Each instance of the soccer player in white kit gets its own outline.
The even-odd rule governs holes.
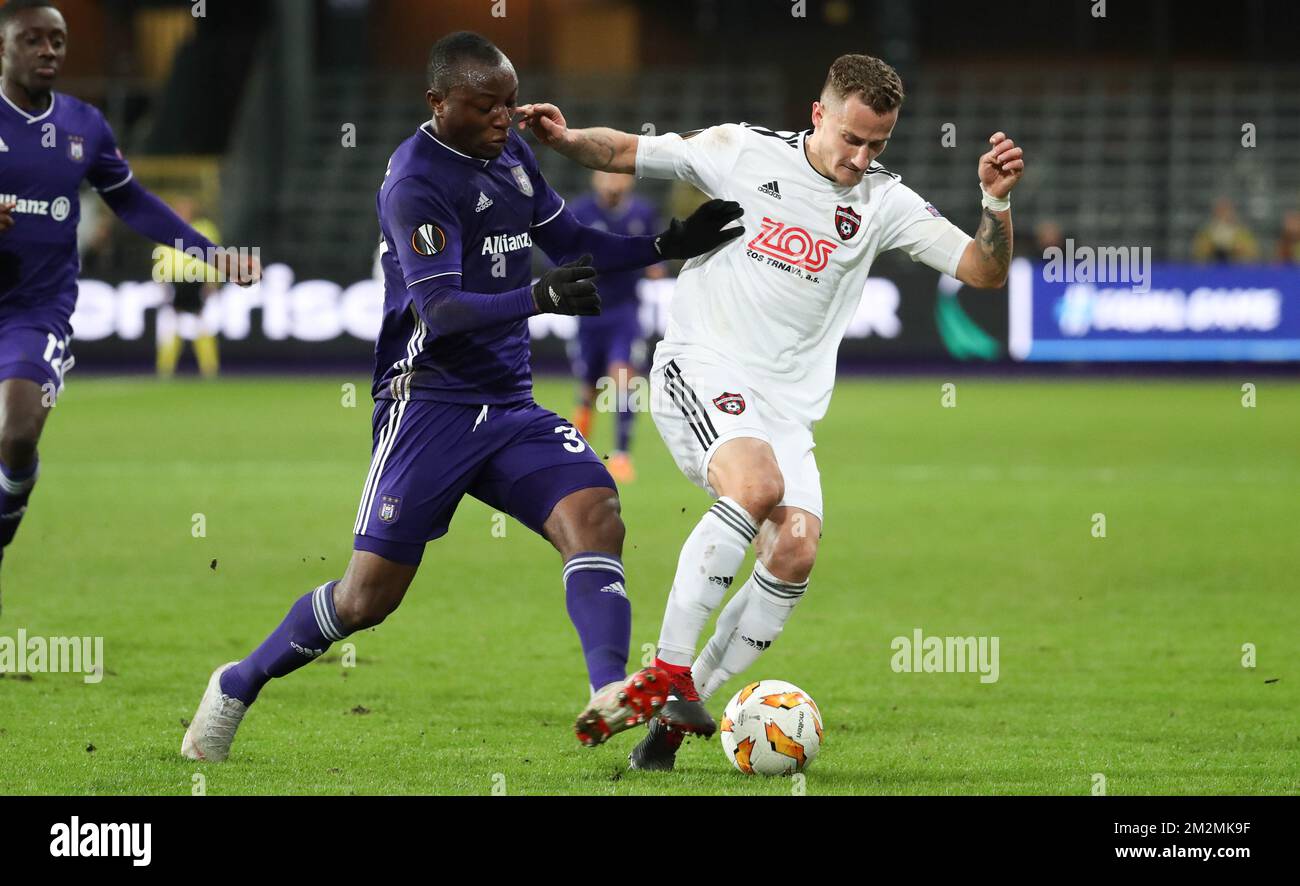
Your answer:
[[[543,144],[590,168],[689,182],[709,196],[742,203],[744,235],[685,264],[677,284],[665,336],[656,349],[651,375],[653,419],[681,471],[716,498],[682,548],[661,631],[657,662],[673,679],[674,695],[630,757],[633,769],[671,769],[684,733],[711,735],[717,728],[701,701],[748,667],[778,638],[788,617],[807,589],[822,529],[822,494],[812,427],[826,412],[833,386],[837,351],[877,254],[894,248],[973,287],[992,288],[1005,284],[1012,252],[1012,227],[1008,195],[1025,170],[1022,151],[1001,131],[991,136],[978,164],[983,210],[976,236],[970,237],[876,161],[889,142],[905,94],[893,67],[868,55],[844,55],[834,61],[812,114],[812,129],[801,132],[774,131],[742,123],[720,125],[684,135],[639,136],[604,128],[570,130],[558,108],[548,104],[521,105],[521,128],[529,127]],[[698,638],[732,583],[750,544],[757,546],[754,572],[721,612],[713,636],[696,658]]]

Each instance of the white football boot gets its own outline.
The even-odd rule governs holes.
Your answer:
[[[647,667],[623,680],[612,682],[594,692],[588,706],[579,716],[575,725],[576,738],[585,746],[594,748],[616,734],[638,724],[647,723],[664,706],[670,686],[667,674],[657,667]]]
[[[211,762],[221,762],[227,759],[237,729],[247,711],[247,706],[241,701],[224,694],[221,690],[219,682],[221,674],[239,662],[231,662],[217,668],[211,676],[206,691],[184,736],[180,753],[188,759]]]

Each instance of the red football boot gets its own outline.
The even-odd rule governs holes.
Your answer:
[[[597,690],[588,706],[577,719],[574,729],[578,740],[587,747],[595,747],[616,734],[633,726],[649,722],[667,701],[670,685],[668,675],[660,668],[652,666],[641,670],[622,681],[615,681]]]
[[[655,665],[667,673],[671,686],[670,697],[659,712],[658,721],[675,731],[699,735],[709,739],[716,731],[717,725],[705,707],[696,689],[689,666],[678,666],[669,664],[657,659]]]

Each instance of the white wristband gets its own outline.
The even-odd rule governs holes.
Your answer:
[[[1009,210],[1010,204],[1009,197],[998,198],[991,195],[985,190],[981,184],[982,199],[980,204],[984,207],[997,212],[1005,211]]]

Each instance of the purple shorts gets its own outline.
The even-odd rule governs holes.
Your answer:
[[[616,363],[627,363],[636,367],[643,361],[644,349],[643,335],[638,316],[634,311],[625,316],[589,318],[581,318],[577,335],[571,342],[569,353],[575,377],[592,385],[608,374],[610,366]]]
[[[44,387],[49,386],[48,391],[55,395],[62,390],[65,373],[72,368],[74,361],[70,351],[71,336],[61,331],[41,327],[0,325],[0,379],[21,378],[30,380]]]
[[[557,502],[573,492],[590,487],[616,487],[603,462],[567,420],[531,401],[514,404],[481,406],[425,400],[379,400],[373,415],[374,446],[370,470],[367,476],[355,526],[354,547],[402,563],[419,564],[426,543],[445,534],[459,501],[467,494],[512,516],[538,534]]]

